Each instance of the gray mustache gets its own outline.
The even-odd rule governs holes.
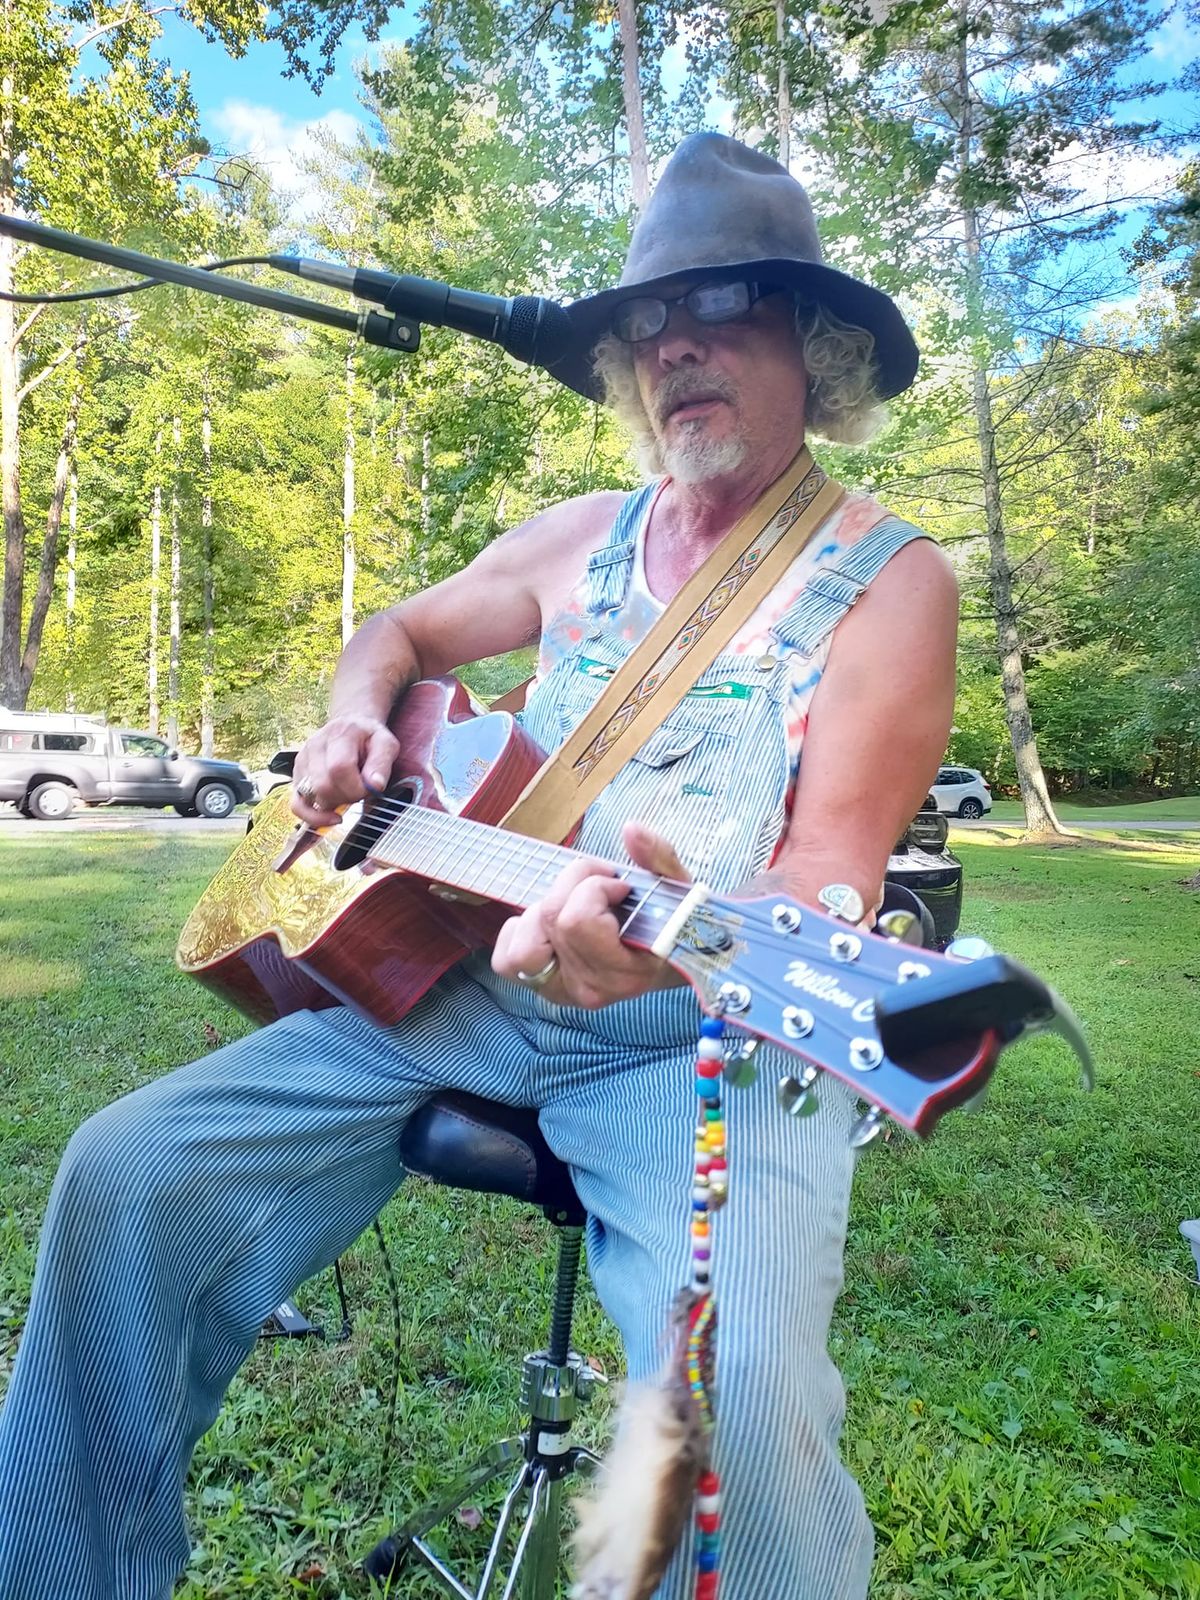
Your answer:
[[[696,398],[715,396],[731,402],[736,396],[735,385],[723,375],[714,374],[708,375],[686,368],[680,368],[666,377],[655,393],[654,402],[657,420],[663,422],[671,410],[680,404]]]

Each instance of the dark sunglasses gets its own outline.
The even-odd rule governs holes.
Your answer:
[[[623,342],[636,343],[656,336],[666,327],[673,307],[681,303],[698,323],[714,325],[730,322],[745,316],[759,299],[778,290],[778,286],[735,280],[722,282],[707,282],[696,285],[683,294],[673,297],[639,297],[620,302],[613,315],[612,333]]]

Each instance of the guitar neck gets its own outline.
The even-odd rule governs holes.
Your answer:
[[[571,848],[529,838],[459,816],[399,802],[384,801],[370,811],[359,826],[360,830],[374,827],[379,830],[367,853],[372,861],[426,878],[464,893],[524,910],[544,897],[564,868],[584,856]],[[648,948],[686,895],[688,887],[630,865],[618,873],[629,884],[629,896],[616,908],[623,939],[634,945]]]

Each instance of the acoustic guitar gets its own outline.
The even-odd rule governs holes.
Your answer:
[[[385,793],[349,808],[338,826],[317,835],[294,821],[286,787],[274,791],[257,807],[247,834],[213,880],[181,931],[178,964],[261,1024],[301,1009],[346,1004],[385,1026],[396,1022],[469,950],[490,946],[503,919],[540,899],[574,854],[569,847],[528,839],[497,826],[542,762],[542,753],[508,711],[481,712],[458,680],[448,677],[416,684],[404,697],[392,725],[402,752]],[[616,910],[626,942],[661,954],[693,986],[702,1007],[740,1031],[743,1052],[766,1039],[797,1056],[791,1104],[802,1109],[820,1072],[830,1072],[870,1103],[860,1142],[874,1133],[885,1115],[923,1136],[943,1114],[983,1091],[1002,1048],[1033,1028],[1053,1027],[1065,1034],[1090,1073],[1088,1050],[1073,1015],[1049,987],[1016,961],[988,952],[966,961],[861,931],[821,910],[775,895],[760,899],[723,896],[631,867],[625,874],[630,893]]]

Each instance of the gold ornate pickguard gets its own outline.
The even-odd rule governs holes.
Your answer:
[[[254,811],[254,825],[216,875],[185,924],[176,951],[177,964],[185,971],[197,971],[240,949],[261,936],[273,933],[288,958],[303,952],[368,886],[369,881],[360,870],[334,871],[332,859],[351,821],[325,833],[283,873],[275,871],[274,864],[294,835],[296,819],[289,807],[290,788],[282,785],[271,792]]]

